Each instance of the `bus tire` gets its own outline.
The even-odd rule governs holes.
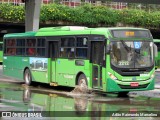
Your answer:
[[[32,79],[31,73],[29,69],[26,69],[24,73],[24,80],[26,85],[31,85]]]
[[[88,85],[86,76],[83,74],[81,74],[78,78],[78,85],[81,89],[81,91],[85,93],[88,92]]]
[[[130,92],[126,91],[124,92],[120,92],[118,93],[118,97],[128,97],[128,93]]]

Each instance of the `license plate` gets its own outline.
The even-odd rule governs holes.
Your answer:
[[[133,82],[129,84],[131,85],[129,86],[135,87],[139,86],[139,83],[137,82]]]
[[[137,109],[135,108],[130,108],[130,110],[128,111],[133,112],[137,112]]]

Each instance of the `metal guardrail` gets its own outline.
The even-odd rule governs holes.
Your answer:
[[[75,8],[75,7],[80,6],[86,4],[91,4],[95,6],[101,5],[110,7],[116,9],[120,9],[127,8],[127,4],[126,3],[118,2],[104,2],[104,3],[100,1],[90,2],[88,1],[84,2],[80,2],[80,0],[79,1],[75,1],[71,0],[73,1],[70,0],[66,1],[67,0],[61,0],[60,3],[61,4],[67,5],[67,6]],[[6,3],[4,4],[8,3],[7,4],[19,5],[23,5],[25,4],[21,1],[23,0],[0,0],[1,5],[2,4]],[[53,0],[42,0],[42,4],[49,4],[54,3]]]

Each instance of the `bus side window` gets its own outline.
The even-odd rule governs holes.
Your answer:
[[[46,43],[45,40],[46,42],[45,38],[38,38],[37,41],[37,50],[35,54],[37,55],[35,56],[45,56],[46,49],[45,46]],[[52,44],[51,43],[51,45],[52,45]]]
[[[87,58],[87,49],[85,48],[77,48],[76,51],[76,57],[81,58]]]
[[[36,45],[36,39],[27,39],[27,52],[26,50],[27,55],[32,56],[36,54],[36,47],[35,49]]]
[[[15,55],[16,53],[16,49],[14,48],[8,48],[7,50],[7,54],[10,55]]]
[[[7,40],[7,54],[10,55],[15,55],[16,53],[16,48],[15,47],[16,43],[15,39],[11,39]]]
[[[67,54],[69,58],[73,58],[74,56],[74,48],[68,48],[68,53]]]
[[[88,38],[86,37],[77,37],[76,48],[76,57],[79,58],[87,58],[88,42]]]
[[[66,57],[66,49],[64,48],[60,48],[60,57]]]
[[[60,57],[69,58],[74,58],[75,54],[74,56],[75,47],[74,49],[75,45],[75,39],[72,37],[65,37],[67,38],[62,38],[61,41],[60,53]]]

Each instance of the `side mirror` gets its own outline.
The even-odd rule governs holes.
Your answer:
[[[106,46],[106,54],[109,54],[111,50],[111,48],[110,44]]]
[[[157,57],[158,57],[158,52],[157,45],[154,44],[153,46],[154,48],[154,56]]]

